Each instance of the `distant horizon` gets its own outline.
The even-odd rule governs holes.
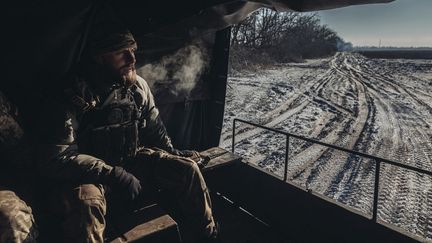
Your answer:
[[[432,48],[432,31],[429,30],[432,25],[432,0],[398,0],[385,4],[378,4],[358,5],[317,12],[320,17],[322,24],[326,25],[337,33],[345,42],[349,42],[356,46],[363,46],[413,48],[423,47],[426,48]]]
[[[381,46],[363,45],[353,45],[353,49],[360,48],[369,48],[386,49],[420,49],[431,49],[432,51],[432,47],[424,46],[390,46]]]

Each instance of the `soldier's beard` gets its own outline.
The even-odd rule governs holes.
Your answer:
[[[126,86],[129,86],[135,83],[137,79],[137,76],[135,67],[129,67],[122,70],[121,71],[120,77],[123,82]]]
[[[99,79],[104,82],[112,84],[115,83],[120,83],[125,85],[126,86],[130,86],[132,85],[136,82],[137,78],[136,70],[134,65],[133,64],[131,65],[126,65],[120,68],[115,68],[109,65],[102,65],[98,66],[100,67],[97,73],[99,74]]]

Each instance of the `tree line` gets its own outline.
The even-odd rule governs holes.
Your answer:
[[[321,24],[319,17],[316,13],[309,13],[287,12],[279,13],[269,9],[262,9],[255,12],[242,22],[232,27],[231,32],[231,49],[230,64],[233,69],[242,69],[255,64],[270,64],[288,62],[299,62],[306,58],[315,58],[333,55],[336,51],[353,47],[350,43],[346,43],[339,37],[335,31],[331,30],[328,26]]]

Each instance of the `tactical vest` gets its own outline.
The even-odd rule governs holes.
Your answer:
[[[79,128],[77,132],[77,141],[80,153],[89,154],[99,158],[112,165],[118,165],[125,159],[135,156],[138,148],[138,128],[145,126],[145,120],[140,120],[141,116],[141,109],[137,104],[136,100],[143,97],[137,97],[136,87],[132,85],[132,88],[119,87],[112,90],[106,98],[82,114],[79,124]]]

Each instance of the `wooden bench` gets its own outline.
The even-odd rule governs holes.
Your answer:
[[[211,171],[220,167],[225,166],[232,165],[240,162],[241,161],[241,157],[230,152],[222,148],[218,147],[214,147],[201,152],[200,151],[200,155],[209,157],[210,161],[208,163],[202,170],[204,174],[207,172]]]
[[[163,243],[168,242],[177,243],[181,242],[181,239],[177,223],[162,209],[156,204],[151,204],[134,212],[123,219],[118,219],[111,223],[110,229],[107,229],[106,235],[117,235],[114,239],[108,239],[105,241],[113,243],[135,242],[158,243]]]

